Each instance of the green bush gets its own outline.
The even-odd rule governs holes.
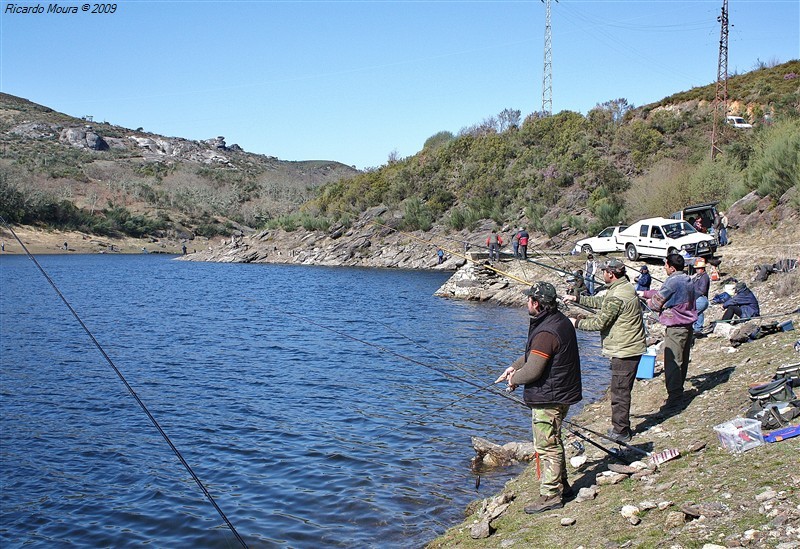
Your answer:
[[[417,198],[410,198],[405,203],[403,221],[403,228],[407,230],[418,230],[427,231],[432,228],[433,218],[429,208],[423,202]]]
[[[792,187],[800,188],[800,121],[793,120],[779,124],[765,133],[755,148],[747,174],[747,179],[749,187],[756,190],[760,196],[771,196],[776,200]]]

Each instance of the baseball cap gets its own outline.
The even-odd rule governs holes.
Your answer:
[[[530,289],[526,290],[524,294],[533,298],[538,301],[545,303],[555,303],[557,298],[557,293],[555,287],[551,284],[545,281],[541,281],[533,284]]]
[[[615,272],[616,273],[625,271],[625,265],[620,261],[616,259],[611,259],[606,261],[600,266],[600,270],[607,271]]]

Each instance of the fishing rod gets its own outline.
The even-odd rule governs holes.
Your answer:
[[[2,216],[0,216],[0,221],[11,233],[16,240],[20,244],[26,255],[35,265],[68,309],[117,376],[125,386],[128,391],[187,471],[238,541],[246,549],[248,546],[200,479],[139,396],[107,353],[48,274],[28,249],[19,237]]]
[[[472,258],[449,249],[439,246],[432,240],[426,240],[379,222],[373,220],[369,220],[370,223],[397,232],[407,237],[429,245],[435,245],[450,254],[461,258],[472,263],[480,265],[491,270],[500,275],[525,285],[528,286],[532,284],[531,282],[520,278],[512,274],[490,265],[483,264]],[[572,273],[556,267],[528,259],[528,262],[565,274],[572,275]],[[575,306],[592,313],[597,311],[574,302]],[[559,302],[566,305],[563,301]]]
[[[490,388],[496,384],[494,383],[486,387],[482,384],[446,371],[404,354],[395,351],[379,344],[373,343],[315,321],[303,315],[279,309],[274,309],[278,312],[291,317],[299,319],[310,324],[351,340],[376,349],[383,352],[421,366],[436,372],[444,376],[470,385],[476,388],[486,390],[489,392],[520,404],[525,402],[503,391],[495,391]]]
[[[315,326],[370,347],[427,368],[447,377],[468,384],[481,390],[485,390],[495,395],[502,397],[526,408],[531,409],[523,400],[513,395],[508,391],[496,391],[491,389],[498,383],[497,381],[485,386],[451,373],[385,347],[365,340],[317,322],[303,315],[282,310],[277,310],[285,315],[300,319]],[[573,434],[599,448],[611,456],[627,464],[626,460],[611,450],[588,438],[567,426],[567,430]],[[574,423],[563,420],[570,425]]]
[[[659,465],[664,462],[679,456],[680,454],[676,449],[668,449],[658,453],[648,452],[622,441],[614,439],[608,436],[587,427],[575,423],[564,418],[563,422],[580,429],[584,430],[601,438],[611,441],[635,452],[651,459],[655,465]]]
[[[625,262],[624,259],[617,259],[624,265],[628,268],[634,271],[639,271],[638,267],[631,265]],[[573,244],[577,244],[577,241],[568,239],[560,235],[556,235],[556,237],[568,243]],[[665,281],[656,277],[651,274],[651,279],[655,281],[663,283]]]
[[[791,316],[796,314],[800,314],[800,307],[796,308],[796,309],[782,313],[775,313],[763,315],[759,315],[758,317],[752,317],[744,319],[743,318],[729,319],[726,320],[720,319],[714,322],[721,323],[729,323],[733,324],[742,323],[753,320],[759,320],[765,318],[770,318],[782,316]]]

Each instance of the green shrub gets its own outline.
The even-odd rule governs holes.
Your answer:
[[[545,231],[548,236],[552,238],[558,234],[563,231],[563,222],[559,219],[547,223],[545,227]]]
[[[452,209],[446,219],[446,224],[454,230],[460,230],[465,229],[474,230],[481,218],[480,212],[471,207],[458,207]]]
[[[407,230],[418,230],[427,231],[431,229],[433,222],[433,218],[429,208],[423,202],[417,198],[411,198],[405,201],[403,221],[403,228]]]
[[[760,196],[771,196],[777,200],[792,187],[800,188],[800,121],[789,121],[777,125],[769,131],[765,132],[755,149],[747,173],[747,179],[749,187],[756,190]]]

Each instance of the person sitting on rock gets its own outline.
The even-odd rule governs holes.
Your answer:
[[[732,320],[735,317],[742,319],[747,319],[760,316],[760,310],[757,298],[744,282],[737,282],[734,289],[734,296],[728,298],[722,305],[725,311],[721,320],[726,321]]]

